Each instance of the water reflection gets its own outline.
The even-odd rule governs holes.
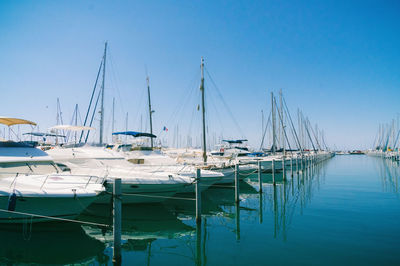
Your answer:
[[[89,263],[95,261],[100,263],[109,261],[109,258],[104,254],[105,244],[87,235],[80,225],[76,224],[49,224],[45,223],[41,224],[31,224],[28,219],[25,224],[15,225],[1,225],[0,230],[0,237],[3,241],[0,241],[0,264],[7,264],[33,263],[42,264],[62,264]]]
[[[182,236],[194,234],[195,228],[182,222],[176,215],[171,212],[161,204],[153,204],[151,205],[145,204],[143,205],[123,205],[122,210],[122,232],[121,237],[124,242],[122,248],[127,251],[141,251],[146,250],[149,244],[158,239],[170,239],[182,237]],[[106,205],[92,205],[85,214],[80,216],[79,219],[97,223],[111,223],[112,212]],[[103,242],[110,243],[113,241],[112,231],[105,231],[97,227],[84,225],[83,227],[87,234]]]
[[[400,166],[398,161],[394,161],[381,158],[372,158],[375,159],[379,174],[381,179],[382,185],[382,190],[385,192],[389,192],[398,194],[399,192],[399,184]]]
[[[275,173],[275,179],[276,185],[273,185],[272,174],[262,174],[263,189],[263,193],[260,193],[258,202],[259,224],[263,223],[264,218],[263,216],[272,213],[273,218],[273,238],[283,237],[284,242],[287,238],[288,229],[292,223],[293,217],[297,210],[301,215],[305,207],[310,203],[315,192],[319,190],[321,181],[323,181],[326,174],[326,162],[322,162],[306,170],[297,172],[293,170],[293,177],[289,168],[284,178],[283,173]],[[250,184],[255,187],[258,187],[258,175],[251,175],[247,181]]]

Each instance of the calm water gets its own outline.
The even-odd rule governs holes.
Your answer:
[[[252,176],[241,184],[241,200],[239,209],[234,203],[234,190],[230,187],[208,189],[203,195],[203,218],[201,226],[196,226],[194,219],[194,202],[189,200],[171,200],[163,204],[147,206],[129,206],[123,208],[123,264],[132,265],[276,265],[400,265],[400,203],[399,186],[400,166],[380,159],[363,156],[337,156],[317,166],[313,172],[297,175],[282,183],[282,175],[277,177],[278,183],[275,187],[271,185],[271,175],[263,175],[263,194],[258,193],[257,176]],[[76,264],[111,265],[112,251],[112,234],[95,227],[71,224],[61,225],[39,225],[27,223],[16,227],[0,227],[0,263],[19,264],[31,263],[46,264]],[[97,206],[78,219],[105,223],[109,223],[109,208]]]

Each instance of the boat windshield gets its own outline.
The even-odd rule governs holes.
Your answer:
[[[60,169],[56,166],[54,162],[50,161],[42,161],[38,162],[14,162],[0,163],[0,175],[16,173],[23,174],[48,174],[57,172],[61,172]]]

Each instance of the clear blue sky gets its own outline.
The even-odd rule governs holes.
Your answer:
[[[116,112],[117,128],[124,129],[125,113],[129,111],[129,130],[139,130],[141,115],[144,124],[147,120],[145,113],[145,65],[150,75],[156,135],[165,124],[169,129],[170,138],[177,123],[183,139],[189,130],[195,137],[200,129],[197,118],[190,122],[198,101],[199,69],[200,57],[204,56],[209,71],[241,128],[240,132],[219,100],[218,95],[207,77],[208,98],[209,135],[229,137],[247,137],[253,146],[259,146],[261,130],[261,110],[268,114],[270,107],[269,93],[282,88],[288,104],[294,113],[299,107],[312,121],[325,130],[327,143],[341,148],[371,147],[379,122],[390,121],[399,112],[400,86],[400,5],[398,1],[102,1],[0,1],[0,86],[1,98],[0,115],[26,118],[37,122],[43,131],[56,123],[56,98],[60,97],[65,119],[70,121],[74,106],[78,102],[83,117],[88,104],[97,69],[102,56],[104,41],[109,41],[110,55],[106,81],[106,122],[109,132],[112,97],[116,97],[118,107]]]

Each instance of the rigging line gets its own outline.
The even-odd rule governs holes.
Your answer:
[[[288,114],[291,125],[294,131],[295,138],[298,144],[298,146],[301,152],[303,153],[303,150],[301,146],[300,141],[298,137],[297,133],[295,129],[294,124],[289,111],[288,107],[286,103],[286,101],[284,97],[282,97],[284,105],[284,106],[286,109],[286,113]]]
[[[296,140],[295,134],[295,130],[292,126],[291,128],[291,124],[289,122],[289,126],[294,140],[297,148],[299,150],[301,150]],[[290,119],[288,115],[289,114],[288,111],[286,111],[285,107],[284,110],[285,116],[288,121],[290,121]]]
[[[211,102],[212,107],[215,109],[215,113],[219,122],[221,127],[223,128],[227,128],[224,126],[222,125],[224,125],[220,116],[217,108],[215,102],[214,102],[212,97],[208,98],[207,94],[206,97],[206,103],[207,107],[206,110],[209,110],[208,106],[208,102]],[[212,117],[208,115],[209,113],[210,112],[206,111],[207,116],[205,116],[209,119]],[[211,120],[210,120],[208,124],[209,126]]]
[[[91,120],[89,125],[91,128],[94,118],[94,117],[96,113],[97,106],[100,98],[101,92],[101,90],[99,90],[98,96],[96,101],[94,109],[92,115]],[[85,142],[86,144],[90,133],[90,130],[88,130],[85,140],[84,144]]]
[[[284,125],[282,116],[281,112],[277,112],[279,115],[279,119],[280,117],[281,124],[285,139],[287,140],[287,143],[291,154],[293,153],[291,148],[289,140],[287,136],[286,130]],[[275,98],[274,97],[275,105],[277,105]]]
[[[79,118],[80,124],[82,124],[82,120],[81,116],[78,105],[77,108],[77,115]]]
[[[110,76],[114,79],[115,85],[114,90],[116,90],[118,98],[120,103],[119,105],[121,109],[122,113],[126,113],[124,108],[120,91],[119,86],[119,79],[116,74],[116,67],[114,66],[114,62],[113,58],[112,49],[108,48],[108,55],[110,63],[110,68],[112,76]]]
[[[189,87],[189,93],[184,93],[182,94],[180,99],[179,99],[178,103],[168,119],[167,119],[165,124],[170,124],[170,123],[178,114],[181,109],[183,109],[183,106],[186,106],[192,96],[193,92],[197,90],[199,88],[196,86],[191,85],[199,75],[198,71],[197,70],[193,78],[189,84],[188,89]],[[161,129],[159,133],[160,134],[162,133],[163,129]],[[181,103],[183,102],[184,104]]]
[[[398,131],[395,141],[393,146],[393,150],[396,148],[399,137],[400,131]]]
[[[376,146],[376,144],[379,133],[379,130],[378,130],[374,138],[373,147],[374,149]]]
[[[228,113],[239,131],[240,135],[241,134],[243,138],[244,136],[243,132],[241,129],[238,123],[234,117],[234,116],[229,107],[226,103],[218,87],[213,79],[210,74],[207,68],[205,68],[207,74],[210,79],[211,83],[213,84],[216,89],[217,93],[221,100],[228,112]]]
[[[170,119],[171,119],[177,115],[174,113],[178,113],[180,109],[181,106],[182,108],[182,102],[187,102],[184,100],[188,99],[191,94],[198,89],[198,87],[197,82],[195,85],[191,85],[194,84],[196,79],[198,79],[199,73],[199,72],[200,71],[196,70],[195,74],[191,80],[188,87],[189,89],[189,94],[184,92],[181,97],[172,114]]]
[[[93,99],[96,89],[99,77],[103,64],[104,57],[101,61],[97,75],[93,89],[89,104],[85,118],[85,120],[83,126],[86,126],[87,121],[89,114]],[[84,132],[82,129],[79,141],[79,143],[81,142]],[[62,119],[61,117],[61,121],[62,123]],[[60,111],[61,113],[61,108]]]
[[[307,134],[313,147],[314,151],[316,151],[316,149],[312,140],[310,133],[308,129],[308,125],[307,122],[309,123],[308,117],[305,122],[303,122],[305,128],[307,132]],[[303,118],[304,120],[304,117]]]
[[[322,149],[319,143],[318,138],[317,138],[315,133],[311,125],[311,124],[308,119],[307,119],[311,129],[311,133],[312,132],[318,146],[321,151]]]
[[[267,123],[264,130],[262,139],[260,147],[260,149],[261,151],[264,144],[265,135],[266,135],[268,128],[269,124],[271,121],[272,112],[270,110],[268,118]]]
[[[62,115],[61,105],[58,97],[57,99],[57,110],[58,114],[57,115],[59,119],[59,121],[57,118],[57,124],[58,124],[60,120],[62,126],[63,123],[64,125]],[[65,133],[63,129],[62,131],[62,135],[66,136],[65,135]],[[65,141],[66,141],[65,137],[64,140]]]
[[[77,110],[75,106],[73,113],[69,124],[72,125],[74,125],[74,118],[76,114],[76,110]],[[68,131],[66,135],[67,144],[68,142],[70,139],[69,139],[71,135],[71,131]]]
[[[194,91],[195,94],[197,91],[196,99],[199,99],[200,91],[196,90],[198,89],[193,88],[188,96],[186,101],[182,104],[178,110],[178,113],[177,113],[175,118],[177,122],[177,124],[184,124],[179,122],[185,120],[184,117],[186,114],[186,112],[182,112],[186,109],[186,107],[189,103],[189,101]],[[196,105],[196,100],[194,105]]]
[[[147,87],[146,90],[144,89],[141,90],[141,93],[139,99],[139,103],[136,105],[138,108],[137,112],[135,112],[136,114],[134,121],[134,122],[137,126],[140,122],[139,119],[140,115],[143,115],[143,110],[145,110],[145,107],[143,99],[144,99],[145,91],[147,91]]]
[[[329,151],[329,149],[327,145],[326,144],[325,140],[325,136],[323,133],[322,138],[323,142],[327,151]]]
[[[192,112],[189,125],[188,134],[191,134],[192,124],[193,126],[193,120],[194,122],[196,115],[197,109],[196,107],[192,109]]]

